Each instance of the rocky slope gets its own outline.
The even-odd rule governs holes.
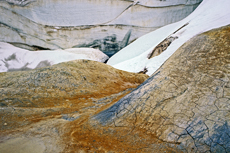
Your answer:
[[[187,42],[181,47],[146,81],[133,91],[124,89],[135,87],[147,78],[147,76],[116,70],[102,63],[83,60],[59,64],[60,65],[24,72],[15,72],[1,73],[1,126],[1,135],[0,152],[13,151],[31,152],[31,146],[34,152],[154,152],[230,152],[229,122],[230,78],[230,36],[230,25],[198,35]]]
[[[95,1],[87,0],[83,1],[79,0],[28,0],[24,1],[12,0],[1,0],[0,7],[0,41],[9,42],[13,43],[15,45],[33,50],[37,48],[50,49],[63,49],[82,46],[98,48],[110,55],[124,47],[127,43],[134,40],[142,35],[168,24],[181,20],[192,12],[199,4],[203,0],[175,0],[171,1],[145,0],[134,1],[126,0],[99,0]]]
[[[163,66],[159,69],[144,83],[132,92],[120,100],[114,105],[108,109],[100,113],[91,119],[91,122],[98,121],[98,126],[109,127],[113,130],[124,133],[124,135],[110,135],[119,139],[123,136],[128,137],[142,132],[153,137],[152,139],[160,140],[168,143],[183,152],[222,152],[230,152],[230,134],[229,127],[230,117],[229,119],[230,89],[230,26],[210,31],[197,36],[187,42],[181,47],[165,62]],[[139,152],[151,152],[149,149],[155,150],[155,146],[149,143],[147,148],[143,148],[139,146],[140,142],[133,142]],[[129,133],[128,136],[125,133],[128,129]]]
[[[74,121],[85,120],[97,112],[108,107],[147,79],[149,77],[144,74],[138,74],[121,71],[99,62],[86,60],[77,60],[71,62],[63,63],[48,67],[28,71],[0,73],[0,132],[0,152],[22,152],[26,153],[33,152],[59,152],[63,151],[66,145],[63,141],[63,134],[69,131],[65,126]]]

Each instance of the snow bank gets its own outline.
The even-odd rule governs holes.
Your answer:
[[[216,28],[230,24],[230,10],[229,8],[230,4],[230,0],[219,0],[218,3],[214,0],[204,0],[198,7],[195,11],[186,18],[176,23],[165,26],[157,30],[143,36],[111,57],[107,63],[115,68],[131,72],[141,72],[145,67],[148,71],[147,74],[150,75],[154,73],[175,51],[187,41],[196,35],[212,29]],[[169,36],[177,37],[168,47],[163,53],[148,60],[148,56],[156,46]]]
[[[101,62],[105,62],[108,58],[109,57],[99,50],[94,49],[90,48],[73,48],[64,50],[44,51],[29,51],[24,49],[18,48],[10,44],[2,42],[0,42],[0,72],[4,72],[16,70],[20,70],[33,69],[35,68],[47,66],[59,63],[78,59],[85,59],[97,61]]]

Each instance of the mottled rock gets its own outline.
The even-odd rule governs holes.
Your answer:
[[[149,76],[142,74],[138,74],[117,70],[112,67],[100,62],[85,60],[75,60],[77,61],[68,62],[29,71],[7,72],[0,73],[0,147],[0,152],[16,152],[31,153],[31,149],[35,152],[63,152],[66,146],[64,134],[68,133],[72,129],[67,127],[73,125],[77,122],[80,125],[86,121],[91,116],[100,111],[109,107],[122,97],[127,94],[140,84],[146,80]]]
[[[27,108],[49,108],[54,107],[63,108],[78,107],[79,103],[86,101],[92,102],[93,98],[98,99],[118,93],[129,88],[133,88],[142,83],[148,76],[117,70],[112,67],[100,62],[84,60],[77,60],[70,62],[62,63],[47,67],[28,71],[6,72],[0,73],[0,98],[0,104],[3,110],[6,108],[16,108],[20,107]],[[4,110],[2,113],[4,114]]]
[[[229,152],[230,145],[229,116],[230,91],[229,87],[230,75],[229,63],[230,65],[230,26],[225,27],[210,31],[199,35],[187,42],[181,47],[167,60],[163,66],[159,69],[146,81],[140,86],[108,109],[100,113],[91,119],[91,122],[97,121],[104,127],[112,127],[116,131],[125,131],[129,129],[133,131],[129,133],[133,135],[142,132],[151,135],[156,139],[165,142],[174,146],[183,152]],[[140,143],[133,142],[138,146]],[[152,145],[148,147],[154,149]]]
[[[1,78],[0,89],[0,101],[1,105],[4,105],[18,107],[51,107],[61,105],[63,99],[67,99],[69,98],[78,100],[79,99],[86,99],[96,97],[102,97],[110,95],[126,89],[128,88],[132,88],[143,82],[147,77],[147,75],[131,73],[115,69],[103,63],[98,62],[94,61],[82,60],[77,60],[75,61],[57,64],[52,66],[39,69],[35,69],[27,72],[22,72],[0,73]],[[101,90],[98,90],[100,86]]]
[[[140,81],[147,76],[116,70],[102,63],[83,60],[59,64],[55,66],[24,72],[14,72],[0,73],[1,93],[0,114],[0,152],[14,150],[12,146],[17,146],[17,151],[30,152],[31,147],[21,147],[18,142],[25,146],[33,146],[35,151],[56,152],[151,152],[229,152],[230,139],[229,135],[230,89],[230,56],[229,52],[230,42],[230,26],[225,26],[196,36],[181,47],[165,62],[163,66],[141,85],[132,91],[129,87],[135,87],[136,77]],[[82,91],[81,96],[76,95]],[[63,95],[60,89],[64,89]]]
[[[168,47],[174,40],[178,38],[179,37],[175,37],[169,36],[169,37],[165,39],[156,46],[151,52],[148,56],[148,60],[149,59],[151,58],[159,55],[168,48]]]

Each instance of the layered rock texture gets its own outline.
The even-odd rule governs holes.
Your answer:
[[[230,129],[229,125],[230,119],[229,115],[230,93],[230,25],[198,35],[187,42],[181,47],[148,79],[136,89],[131,90],[148,78],[143,74],[130,73],[118,70],[99,62],[83,60],[64,63],[45,68],[28,71],[0,73],[0,91],[1,95],[0,106],[1,112],[0,152],[31,152],[31,147],[33,152],[149,152],[224,152],[230,152]]]
[[[0,7],[0,41],[9,42],[13,43],[15,45],[33,50],[37,48],[50,49],[61,49],[70,48],[76,46],[92,47],[97,48],[110,55],[122,48],[129,43],[142,35],[168,24],[181,20],[192,12],[199,4],[203,0],[173,0],[169,1],[149,0],[141,0],[137,1],[127,0],[98,0],[94,1],[88,0],[83,1],[79,0],[27,0],[23,1],[15,0],[1,0]]]

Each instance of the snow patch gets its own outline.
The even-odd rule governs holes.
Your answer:
[[[201,33],[230,24],[230,11],[229,7],[230,5],[230,1],[226,0],[219,0],[218,3],[214,0],[204,0],[197,8],[194,12],[184,19],[176,23],[171,24],[163,27],[145,35],[141,37],[134,42],[123,49],[109,59],[107,63],[115,68],[131,72],[136,72],[136,73],[141,71],[145,68],[148,70],[146,74],[152,75],[174,52],[187,41],[193,37]],[[156,47],[168,37],[178,37],[159,55],[148,59],[149,56]]]
[[[60,63],[78,59],[85,59],[92,60],[100,62],[105,62],[108,58],[109,57],[99,50],[91,48],[74,48],[62,50],[47,51],[29,51],[25,49],[18,48],[10,44],[2,42],[0,42],[0,72],[4,72],[18,70],[24,70],[47,66]]]

